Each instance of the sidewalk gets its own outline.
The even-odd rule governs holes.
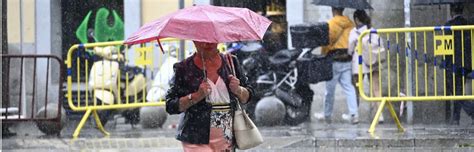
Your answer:
[[[106,138],[89,120],[85,125],[78,139],[72,139],[72,134],[78,122],[79,121],[70,121],[64,130],[62,130],[60,137],[54,136],[47,136],[42,133],[36,128],[36,124],[30,122],[18,124],[18,125],[10,129],[18,135],[8,138],[2,138],[2,151],[33,151],[37,152],[46,151],[131,151],[135,152],[150,151],[182,151],[182,147],[181,143],[175,139],[176,129],[167,127],[176,121],[175,116],[170,116],[163,128],[149,129],[142,129],[140,125],[133,128],[128,124],[124,124],[119,121],[115,129],[112,122],[104,127],[111,134]],[[257,148],[261,150],[268,149],[283,149],[287,146],[305,139],[310,139],[307,131],[302,126],[298,127],[282,126],[276,126],[272,127],[259,127],[266,142]]]
[[[441,125],[404,125],[405,132],[399,132],[395,125],[396,124],[379,124],[376,129],[375,133],[372,135],[367,132],[369,125],[364,123],[358,125],[342,124],[327,125],[311,123],[308,127],[311,129],[311,134],[315,139],[315,147],[360,147],[365,148],[370,147],[374,148],[413,147],[423,147],[427,148],[431,147],[448,148],[469,148],[474,150],[474,126],[463,126]]]
[[[405,126],[406,132],[400,133],[393,124],[382,124],[378,126],[374,135],[370,135],[367,131],[369,124],[363,123],[356,125],[337,123],[329,125],[315,121],[294,127],[288,126],[259,127],[265,139],[265,143],[249,151],[316,151],[320,150],[325,151],[416,151],[474,151],[474,126],[426,125]],[[175,130],[170,128],[156,129],[141,129],[140,125],[133,129],[128,125],[119,123],[115,129],[110,124],[105,127],[112,134],[108,137],[104,137],[98,130],[93,127],[91,123],[86,123],[85,127],[81,133],[80,138],[73,140],[72,133],[75,128],[74,123],[71,123],[62,133],[60,137],[43,135],[36,129],[36,125],[32,123],[24,123],[14,128],[18,135],[10,138],[2,138],[2,151],[33,151],[37,152],[46,151],[135,151],[182,151],[181,147],[181,143],[174,138]]]

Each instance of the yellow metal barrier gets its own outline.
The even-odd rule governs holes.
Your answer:
[[[464,59],[467,52],[473,56],[474,41],[471,39],[473,36],[474,26],[441,26],[437,27],[424,27],[366,30],[359,36],[358,41],[357,49],[359,56],[359,68],[358,87],[361,97],[365,100],[371,102],[380,102],[379,106],[368,131],[373,134],[379,118],[386,105],[399,130],[403,132],[404,130],[392,105],[392,101],[435,101],[458,100],[470,100],[474,99],[474,82],[472,86],[466,86],[465,82],[472,82],[472,80],[467,78],[467,70],[473,70],[474,61],[468,58]],[[373,52],[370,39],[374,33],[380,38],[377,40],[379,49],[386,49],[386,57],[380,57],[382,53],[368,53],[369,57],[363,58],[362,52],[363,48],[368,48],[368,52]],[[375,58],[377,65],[369,65],[368,82],[370,93],[366,94],[364,91],[364,75],[362,69],[365,60],[373,61]],[[376,80],[377,81],[380,94],[373,94],[373,84]],[[462,87],[462,93],[456,93],[456,83],[461,83]],[[455,72],[462,76],[462,82],[456,82],[455,77]],[[452,81],[452,88],[447,88],[447,81]],[[364,36],[370,36],[369,41],[364,42]],[[401,95],[402,91],[408,91],[408,96]],[[379,72],[378,77],[372,77],[375,71]],[[460,61],[455,59],[461,56],[462,64],[456,63]],[[465,49],[466,46],[471,47],[471,50]],[[449,58],[454,64],[448,63]],[[455,53],[457,48],[461,53]],[[391,72],[394,67],[397,72]],[[450,74],[453,80],[448,80]],[[388,87],[382,88],[382,83]],[[467,46],[467,39],[471,44]],[[466,62],[471,62],[470,67]],[[371,56],[377,54],[377,58]],[[432,74],[433,78],[428,77]],[[411,42],[406,39],[412,39]],[[430,66],[434,68],[427,68]],[[365,47],[363,45],[369,45]]]
[[[74,111],[86,111],[72,136],[76,138],[79,134],[86,121],[92,113],[96,121],[98,129],[106,135],[109,135],[102,125],[98,114],[98,110],[105,110],[131,108],[150,106],[165,106],[164,100],[158,101],[146,101],[147,94],[153,76],[163,63],[165,56],[175,53],[178,57],[178,49],[174,48],[175,52],[170,50],[162,52],[157,45],[153,43],[143,44],[140,46],[129,47],[123,45],[123,41],[83,44],[77,44],[72,46],[68,51],[66,63],[67,67],[67,97],[69,107]],[[125,72],[125,82],[121,82],[123,70],[118,67],[131,64],[144,70],[141,72],[135,72],[133,80],[128,80],[133,72]],[[175,39],[161,39],[162,44],[175,44],[179,47],[179,40]],[[77,89],[77,95],[75,103],[73,99],[73,89]],[[100,56],[99,60],[95,60],[96,56]],[[94,63],[88,63],[91,58]],[[95,69],[94,65],[100,67]],[[73,77],[77,80],[73,82]],[[85,99],[80,97],[85,95]],[[89,98],[94,99],[89,102]]]

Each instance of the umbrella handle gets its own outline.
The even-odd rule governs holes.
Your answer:
[[[160,48],[162,53],[164,54],[164,50],[161,43],[159,39],[158,38],[156,39],[158,44]]]
[[[208,80],[207,79],[206,66],[205,62],[202,51],[200,54],[203,66],[203,71],[204,77],[203,78],[203,82],[207,82]],[[209,96],[209,95],[208,95],[205,97],[206,101],[210,101],[208,100]]]
[[[205,62],[202,51],[201,53],[197,52],[200,54],[202,63],[203,65],[203,72],[204,76],[203,81],[207,81],[207,79],[206,66]]]

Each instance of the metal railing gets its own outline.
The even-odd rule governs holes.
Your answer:
[[[435,101],[458,100],[470,100],[474,99],[474,92],[470,91],[474,87],[474,83],[470,86],[465,85],[471,81],[469,72],[474,69],[472,61],[473,35],[474,26],[443,26],[439,27],[424,27],[381,29],[366,30],[358,38],[357,50],[359,55],[359,68],[358,87],[361,97],[367,101],[372,102],[381,102],[369,129],[370,134],[374,132],[380,116],[386,105],[399,130],[404,131],[392,104],[393,101]],[[368,89],[370,93],[366,94],[364,91],[364,75],[368,75]],[[455,84],[462,85],[462,93],[456,93],[456,89]],[[366,74],[363,73],[362,66],[368,66],[370,72]],[[373,92],[374,88],[380,88],[379,95]],[[364,58],[363,51],[374,52],[376,53],[367,53]],[[372,37],[378,37],[376,41],[371,40]],[[385,50],[386,54],[382,54],[380,50]],[[457,82],[454,77],[461,77]],[[405,91],[408,93],[406,96],[401,93]],[[371,48],[378,48],[375,51]],[[371,36],[374,34],[378,36]],[[377,72],[378,76],[374,73]]]
[[[1,117],[2,123],[12,123],[22,121],[48,121],[57,122],[57,125],[63,125],[60,123],[61,117],[62,101],[62,85],[59,84],[57,89],[49,85],[53,81],[52,77],[54,73],[50,71],[53,64],[61,67],[63,66],[62,61],[59,57],[51,55],[44,55],[26,54],[22,55],[0,54],[2,61],[7,61],[11,67],[10,67],[10,79],[17,79],[20,81],[10,81],[13,83],[18,82],[19,84],[10,85],[10,93],[12,92],[17,92],[18,97],[12,97],[14,94],[10,94],[10,99],[2,99],[2,115]],[[44,108],[43,111],[38,111],[39,105],[44,104],[44,107],[47,107],[53,99],[55,98],[47,95],[53,95],[58,94],[57,109],[52,115],[48,108]],[[60,72],[53,76],[61,80],[57,82],[63,82],[63,72]],[[14,89],[18,89],[18,91],[12,90]],[[9,92],[2,92],[5,93],[9,93]]]
[[[122,40],[121,41],[108,42],[83,44],[73,45],[68,51],[66,63],[67,67],[67,96],[69,107],[74,111],[86,111],[72,136],[77,137],[91,112],[95,118],[98,129],[106,135],[109,135],[102,125],[98,115],[98,110],[104,110],[134,108],[149,106],[165,106],[164,100],[156,101],[147,101],[146,98],[151,81],[150,81],[156,74],[162,63],[166,55],[174,54],[178,56],[178,49],[162,51],[156,43],[149,43],[131,47],[124,45]],[[179,46],[179,39],[163,39],[159,41],[164,45],[173,43]],[[132,65],[141,71],[132,70],[126,73],[123,67],[126,65]],[[73,89],[82,90],[86,91],[77,91],[77,99],[73,100]],[[108,47],[112,49],[97,53],[96,48],[106,48]],[[145,78],[135,81],[134,79],[140,76],[141,75]],[[85,77],[85,82],[81,82],[81,77]],[[73,83],[73,77],[77,77],[76,81]],[[102,68],[94,68],[95,64]],[[105,79],[108,73],[109,79]],[[119,70],[114,72],[114,68]],[[142,83],[144,85],[135,85]],[[103,78],[100,80],[96,77]],[[109,91],[110,94],[104,92]],[[91,70],[94,69],[99,71]]]

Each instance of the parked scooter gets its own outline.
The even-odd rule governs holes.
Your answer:
[[[107,47],[95,47],[93,51],[88,53],[90,53],[103,59],[94,62],[90,71],[89,82],[89,86],[92,88],[90,93],[94,96],[92,104],[96,103],[98,105],[102,104],[107,105],[121,103],[143,102],[143,92],[146,87],[146,79],[144,75],[144,69],[139,67],[126,66],[124,57],[118,48],[113,46],[109,46]],[[100,120],[104,126],[112,116],[119,113],[125,118],[125,123],[129,123],[133,126],[139,122],[139,108],[130,108],[132,109],[118,110],[102,110],[98,111]],[[128,88],[124,87],[128,84]]]
[[[164,101],[167,90],[171,87],[169,85],[174,74],[173,65],[178,62],[177,57],[175,53],[177,48],[173,46],[169,46],[163,45],[163,48],[165,48],[165,52],[170,54],[165,55],[166,57],[160,67],[158,72],[154,76],[151,88],[148,92],[146,98],[147,102],[155,102]],[[162,127],[162,126],[166,120],[168,115],[164,107],[142,107],[140,113],[141,123],[142,127],[151,128]]]

